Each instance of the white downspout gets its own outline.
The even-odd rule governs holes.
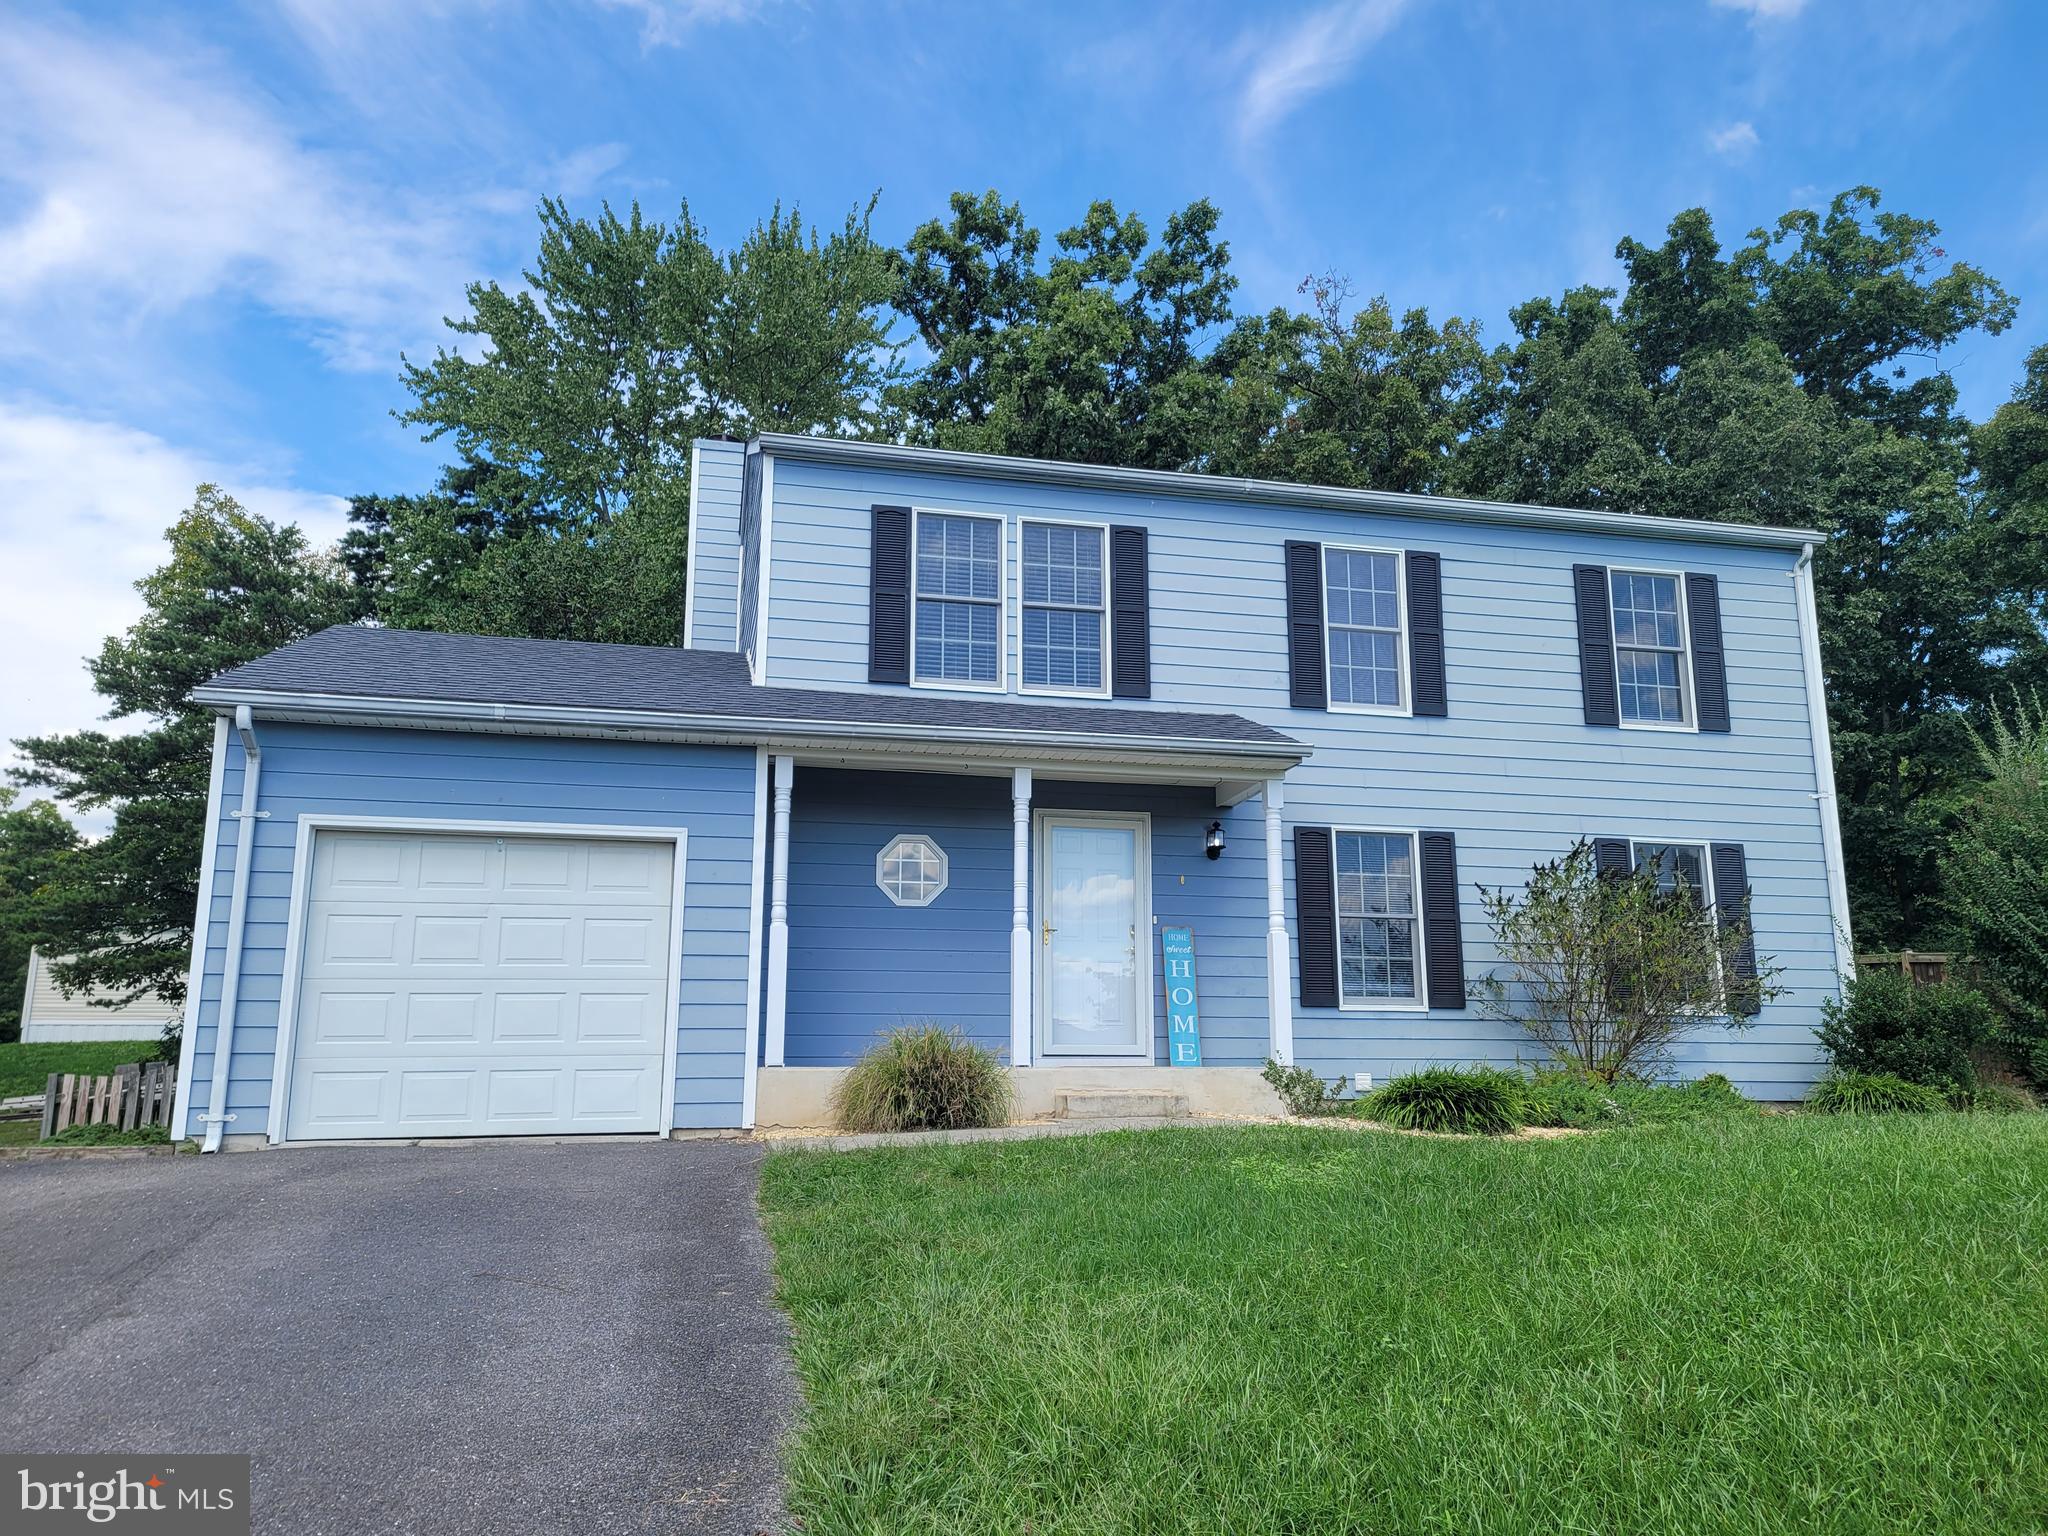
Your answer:
[[[257,802],[261,768],[261,749],[254,732],[252,711],[247,704],[236,706],[234,722],[245,756],[239,809],[232,814],[238,819],[237,838],[223,980],[210,1073],[208,1112],[201,1117],[205,1129],[201,1152],[218,1152],[226,1122],[234,1118],[225,1111],[242,956],[252,849],[257,818]]]
[[[1821,831],[1825,871],[1838,975],[1845,983],[1855,972],[1843,848],[1840,832],[1836,784],[1833,767],[1825,680],[1822,662],[1812,568],[1816,546],[1805,544],[1793,574],[1797,603],[1808,711],[1817,787],[1815,796]]]

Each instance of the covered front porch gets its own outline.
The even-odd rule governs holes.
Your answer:
[[[954,1029],[1011,1065],[1021,1119],[1053,1114],[1064,1096],[1114,1091],[1167,1093],[1193,1113],[1267,1112],[1273,1103],[1257,1072],[1268,1057],[1292,1060],[1291,974],[1285,910],[1284,775],[1300,753],[1232,754],[1203,761],[1163,748],[1136,762],[871,761],[791,752],[771,756],[764,997],[754,1122],[763,1127],[824,1125],[834,1079],[890,1029],[931,1023]],[[1199,1063],[1169,1046],[1169,983],[1177,1016],[1198,1019]],[[1162,932],[1187,929],[1193,955],[1162,953]]]

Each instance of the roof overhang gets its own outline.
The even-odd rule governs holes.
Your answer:
[[[202,686],[191,695],[195,702],[224,713],[246,703],[261,719],[300,723],[640,740],[766,748],[814,763],[889,769],[997,774],[1022,766],[1048,773],[1085,766],[1093,776],[1214,787],[1238,800],[1305,760],[1309,751],[1298,744],[1045,730],[1032,731],[770,718],[303,693]]]
[[[764,451],[779,457],[914,473],[968,476],[1148,495],[1245,502],[1491,524],[1798,551],[1825,538],[1819,531],[1641,514],[1544,507],[1480,500],[1310,485],[1246,478],[1086,464],[794,434],[763,434],[755,440]]]

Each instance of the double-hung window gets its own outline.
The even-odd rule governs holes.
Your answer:
[[[1665,843],[1633,841],[1630,846],[1632,866],[1638,870],[1655,870],[1659,894],[1675,895],[1682,890],[1699,906],[1712,906],[1711,869],[1705,845],[1689,843]]]
[[[1021,526],[1021,686],[1024,691],[1103,695],[1107,693],[1106,528],[1096,526],[1026,521]]]
[[[1615,570],[1609,576],[1621,723],[1682,728],[1692,724],[1683,583],[1678,574]]]
[[[1417,860],[1413,834],[1338,830],[1333,834],[1339,991],[1341,1005],[1362,1007],[1419,1006],[1424,1002],[1419,979],[1420,920],[1417,903]]]
[[[913,653],[912,678],[916,682],[997,689],[1003,687],[1002,519],[988,516],[918,511],[915,518]]]
[[[1330,708],[1405,713],[1409,706],[1404,625],[1403,561],[1400,552],[1327,545],[1324,549],[1324,594],[1329,700]]]

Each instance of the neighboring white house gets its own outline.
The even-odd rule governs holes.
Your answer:
[[[155,1040],[169,1022],[178,1017],[177,1008],[149,994],[118,1007],[102,1007],[93,1000],[107,994],[97,989],[82,990],[67,996],[60,988],[47,960],[32,948],[29,959],[21,1022],[21,1038],[24,1042]]]

